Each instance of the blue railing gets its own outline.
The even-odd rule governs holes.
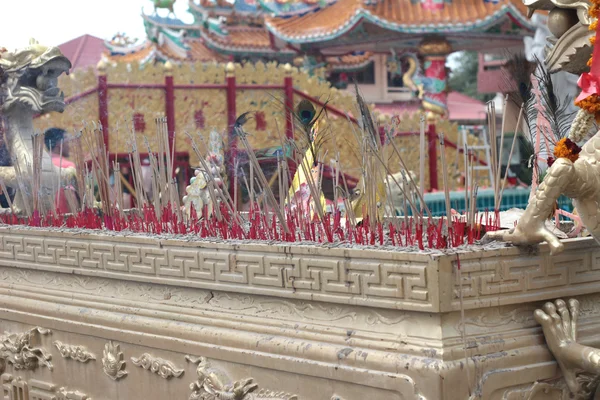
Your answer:
[[[511,188],[504,191],[500,210],[503,211],[513,208],[525,209],[529,200],[530,188]],[[443,192],[436,192],[434,193],[427,193],[424,195],[425,201],[433,216],[441,216],[446,215],[445,197]],[[477,204],[477,211],[494,210],[494,193],[492,189],[481,189],[478,191]],[[452,208],[462,213],[465,208],[465,197],[464,192],[460,191],[450,192],[450,202]],[[571,200],[564,196],[559,197],[559,208],[572,213],[573,207]]]

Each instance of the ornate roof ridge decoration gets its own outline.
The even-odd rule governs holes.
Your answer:
[[[265,25],[269,31],[279,38],[292,43],[312,43],[335,39],[347,33],[361,22],[367,22],[392,31],[407,33],[441,33],[466,32],[476,30],[485,30],[497,24],[502,18],[509,17],[526,30],[533,32],[535,28],[533,24],[527,20],[526,11],[520,0],[503,0],[497,4],[483,2],[483,6],[475,7],[471,4],[457,3],[446,3],[444,9],[435,11],[423,10],[420,3],[413,4],[410,0],[387,0],[369,5],[364,4],[363,0],[340,0],[335,3],[324,8],[299,16],[286,18],[275,16],[265,16]],[[421,20],[403,24],[400,19],[408,15],[419,17],[420,13]],[[448,22],[456,19],[455,14],[462,12],[466,15],[461,22]],[[405,9],[419,7],[418,12],[410,13]],[[388,2],[395,1],[393,8]],[[471,2],[481,2],[481,0],[471,0]],[[396,13],[401,9],[405,11],[401,13]]]
[[[142,11],[141,16],[146,22],[158,27],[176,29],[198,29],[193,25],[188,24],[181,20],[177,18],[165,17],[161,17],[157,15],[146,14]]]
[[[201,14],[212,13],[227,15],[234,13],[246,15],[257,15],[263,12],[260,8],[258,2],[254,5],[249,4],[245,1],[237,1],[233,4],[225,1],[221,1],[213,2],[209,0],[201,0],[199,4],[193,0],[189,0],[189,8],[192,13],[196,12]]]
[[[258,0],[259,3],[265,14],[272,14],[275,16],[282,18],[287,18],[307,14],[329,6],[337,2],[339,0],[323,0],[319,1],[311,0]]]

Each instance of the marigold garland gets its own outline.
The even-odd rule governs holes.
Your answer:
[[[595,116],[595,120],[600,123],[600,96],[594,94],[583,100],[576,102],[575,101],[575,105]],[[594,31],[596,30],[598,23],[598,19],[600,16],[600,0],[591,0],[592,5],[588,11],[588,15],[595,20],[589,25],[589,30]],[[590,43],[592,47],[594,46],[596,39],[595,35],[590,38]],[[592,55],[586,64],[591,67],[593,59]]]
[[[554,157],[548,157],[547,162],[548,166],[552,166],[556,159],[560,158],[564,158],[568,159],[572,162],[575,162],[577,160],[582,149],[574,142],[568,138],[563,138],[558,141],[555,146],[553,153]]]

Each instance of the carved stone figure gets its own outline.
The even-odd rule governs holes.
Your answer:
[[[190,179],[190,185],[186,187],[186,196],[183,197],[183,203],[188,217],[190,216],[192,205],[198,218],[202,216],[205,206],[209,216],[213,211],[214,200],[218,200],[218,193],[215,186],[223,187],[225,180],[224,154],[222,138],[216,130],[211,131],[206,159],[201,167],[195,171],[195,177]]]
[[[297,396],[282,392],[276,392],[262,389],[258,391],[258,384],[254,383],[252,378],[247,378],[228,384],[229,379],[224,373],[213,368],[205,357],[196,357],[187,355],[185,360],[198,365],[196,372],[199,378],[190,385],[191,393],[189,400],[297,400]]]
[[[127,375],[127,371],[125,371],[125,363],[123,360],[123,354],[120,350],[119,344],[115,344],[110,340],[105,346],[102,359],[103,367],[105,374],[115,381]]]
[[[575,162],[565,158],[557,159],[548,170],[547,175],[530,201],[522,217],[514,229],[487,233],[489,238],[509,241],[515,244],[536,244],[544,241],[548,242],[552,255],[561,252],[564,246],[558,238],[546,228],[545,221],[552,211],[556,201],[562,193],[571,198],[585,226],[598,242],[600,242],[600,210],[598,206],[600,199],[600,131],[585,143]],[[600,398],[598,386],[600,375],[600,350],[577,343],[577,321],[579,305],[576,299],[567,301],[557,300],[553,303],[548,302],[534,313],[535,319],[542,326],[548,347],[558,362],[567,386],[576,399]],[[548,38],[545,61],[549,70],[562,70],[578,74],[585,72],[590,55],[589,37],[593,34],[588,29],[591,22],[587,12],[591,5],[586,1],[556,0],[523,0],[532,12],[537,9],[551,10],[549,17],[549,29],[555,37]],[[582,127],[576,117],[571,130],[571,134]],[[588,132],[579,132],[579,137],[583,139]],[[574,12],[578,18],[573,18]]]
[[[13,163],[18,162],[19,168],[26,176],[33,163],[33,144],[32,139],[34,134],[33,117],[37,114],[42,114],[54,111],[63,112],[65,107],[64,96],[57,86],[58,78],[62,73],[68,73],[71,63],[57,47],[49,47],[43,46],[32,40],[27,48],[11,52],[4,52],[0,58],[0,114],[4,117],[7,126],[5,135],[7,147]],[[55,194],[58,189],[58,181],[59,169],[54,166],[48,153],[44,151],[42,159],[41,200],[47,203]],[[0,177],[8,187],[29,192],[24,196],[16,196],[14,204],[17,211],[25,211],[25,202],[32,202],[31,188],[26,186],[19,188],[16,169],[12,167],[0,167]],[[63,176],[61,180],[64,184],[75,177],[75,168],[66,168],[61,171]],[[51,209],[48,203],[45,209]]]
[[[22,333],[6,333],[0,337],[0,358],[5,363],[11,364],[15,370],[34,370],[40,365],[45,366],[52,371],[53,367],[51,360],[51,355],[47,351],[40,347],[34,347],[32,341],[38,334],[43,335],[49,334],[52,331],[37,327]]]

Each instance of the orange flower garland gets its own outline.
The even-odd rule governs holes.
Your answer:
[[[567,138],[563,138],[558,141],[555,146],[553,153],[554,157],[549,157],[547,161],[548,166],[552,166],[555,160],[559,158],[564,158],[568,159],[572,162],[574,162],[578,159],[581,148],[574,142]]]
[[[596,121],[600,123],[600,95],[596,94],[591,94],[585,98],[575,102],[577,106],[591,114],[595,117]],[[587,14],[595,20],[590,25],[589,29],[595,32],[598,26],[598,19],[600,16],[600,0],[591,0],[592,5]],[[596,40],[596,36],[590,38],[590,43],[593,47]],[[587,64],[591,68],[593,60],[593,56],[591,56]]]

